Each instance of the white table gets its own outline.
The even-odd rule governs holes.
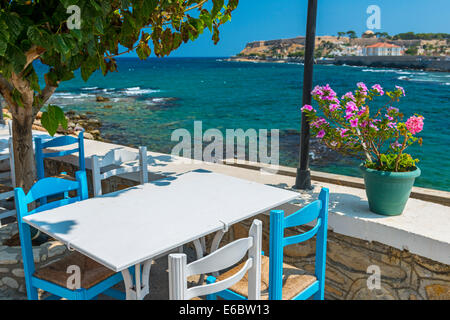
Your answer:
[[[197,248],[201,237],[219,231],[214,240],[212,250],[216,249],[224,232],[228,231],[229,226],[299,197],[298,193],[203,170],[199,170],[170,177],[72,204],[24,217],[25,222],[107,267],[123,274],[127,293],[127,299],[142,299],[148,292],[148,280],[152,258],[195,240]],[[128,268],[136,265],[136,291],[134,288]],[[143,263],[142,278],[140,272],[140,263]]]

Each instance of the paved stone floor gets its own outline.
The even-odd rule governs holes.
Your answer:
[[[169,300],[168,271],[168,257],[164,256],[154,261],[151,268],[150,275],[150,292],[145,298],[145,300]],[[186,248],[185,246],[184,251],[187,255],[188,259],[188,263],[195,260],[195,251],[191,248]],[[189,278],[190,285],[196,282],[199,280],[199,276],[194,276]],[[101,300],[110,300],[113,298],[103,295],[98,298]],[[123,283],[120,284],[115,287],[120,290],[125,291],[124,288]]]
[[[169,299],[168,276],[168,257],[164,256],[153,262],[150,273],[150,293],[146,296],[145,300],[165,300]],[[5,290],[0,292],[0,300],[26,300],[26,294],[22,295],[18,294],[16,290]],[[185,248],[184,250],[188,257],[188,263],[195,260],[195,254],[193,248]],[[199,276],[194,276],[189,278],[190,283],[193,284],[199,280]],[[125,292],[123,282],[114,287]],[[113,298],[103,295],[99,296],[99,300],[110,300]]]

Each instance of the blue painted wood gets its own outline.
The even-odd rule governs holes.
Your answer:
[[[26,216],[48,209],[87,199],[88,197],[86,171],[78,171],[76,174],[76,181],[54,178],[44,178],[35,183],[26,196],[22,188],[15,188],[14,192],[19,232],[24,269],[25,280],[28,299],[33,300],[38,300],[37,287],[58,297],[63,297],[67,299],[85,300],[94,298],[102,293],[112,293],[116,297],[124,298],[126,296],[107,290],[123,280],[121,273],[117,273],[88,289],[71,290],[33,276],[35,269],[30,232],[30,226],[22,220]],[[33,202],[38,204],[40,199],[56,194],[62,194],[64,193],[68,194],[66,198],[52,202],[43,204],[31,211],[28,211],[28,204]],[[76,190],[76,196],[69,198],[68,191]]]
[[[208,276],[206,280],[206,283],[209,284],[215,283],[216,279],[216,278],[212,276]],[[206,300],[217,300],[217,294],[210,294],[206,296]]]
[[[102,293],[110,297],[114,298],[118,300],[125,300],[126,298],[126,293],[119,290],[110,288],[108,289],[107,289]]]
[[[35,155],[37,171],[37,176],[39,180],[45,178],[44,165],[44,159],[47,158],[59,157],[64,156],[78,152],[79,154],[79,168],[81,172],[85,170],[84,142],[84,131],[81,131],[77,138],[70,136],[62,136],[58,137],[48,140],[44,141],[41,137],[35,137]],[[48,153],[44,153],[43,150],[47,148],[65,146],[73,144],[79,144],[76,148],[68,150],[61,151]]]
[[[48,296],[45,298],[43,299],[46,300],[60,300],[61,298],[62,297],[58,296],[51,294],[53,295]]]
[[[217,297],[221,297],[222,299],[229,300],[247,300],[247,298],[232,291],[228,289],[227,289],[217,293],[208,295],[206,296],[206,300],[217,300]],[[212,276],[208,276],[205,283],[210,284],[215,283],[216,279],[216,278]]]
[[[326,255],[329,191],[327,188],[322,188],[318,199],[305,207],[286,217],[283,210],[272,210],[270,214],[270,241],[269,248],[270,252],[269,261],[269,300],[282,300],[283,271],[283,248],[288,245],[294,244],[306,241],[316,236],[316,251],[315,274],[317,280],[307,288],[294,297],[293,300],[305,300],[312,297],[317,300],[323,300],[324,296]],[[298,235],[288,237],[284,237],[284,232],[286,228],[303,225],[311,222],[315,220],[317,221],[311,230]],[[226,300],[240,300],[244,297],[228,289],[215,294]],[[212,276],[210,281],[216,281]]]
[[[320,229],[317,234],[316,243],[316,253],[315,274],[319,282],[319,291],[315,295],[315,300],[324,300],[326,259],[327,239],[328,212],[329,195],[329,191],[327,188],[323,188],[319,195],[319,199],[322,203],[322,207],[319,214],[319,218],[322,222]]]
[[[321,219],[318,219],[317,223],[316,223],[315,227],[308,231],[298,235],[283,238],[283,247],[286,246],[306,241],[310,239],[315,236],[319,229],[322,224]]]
[[[291,300],[305,300],[309,298],[319,291],[319,283],[320,282],[316,281],[308,287],[297,295]]]
[[[24,200],[28,203],[46,197],[57,194],[62,194],[61,190],[66,191],[78,190],[80,186],[79,182],[58,178],[51,177],[43,179],[36,182],[30,190],[26,196]]]
[[[272,210],[270,214],[270,235],[269,254],[270,252],[269,261],[269,300],[282,300],[282,282],[278,279],[282,279],[283,273],[283,248],[284,225],[285,219],[283,210]]]
[[[292,227],[306,224],[314,220],[318,217],[320,211],[321,205],[321,201],[316,200],[298,211],[292,214],[285,218],[284,225],[285,228],[289,228]]]

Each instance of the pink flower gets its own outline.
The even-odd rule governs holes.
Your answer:
[[[392,149],[393,148],[398,148],[402,146],[402,144],[401,144],[397,141],[391,144]]]
[[[395,87],[396,89],[401,91],[403,95],[404,97],[405,95],[405,91],[403,87],[399,86],[396,85]]]
[[[343,95],[341,99],[343,99],[343,100],[347,98],[352,100],[355,101],[355,98],[352,92],[348,92],[344,95]]]
[[[356,105],[353,101],[349,101],[346,105],[347,108],[346,109],[347,112],[351,112],[358,111],[358,107]]]
[[[321,139],[322,138],[325,136],[325,131],[324,130],[320,130],[317,134],[316,137]]]
[[[385,116],[389,121],[393,121],[395,119],[388,114],[385,114]]]
[[[425,119],[421,116],[412,116],[407,120],[405,124],[409,132],[410,132],[413,134],[415,134],[421,132],[423,129],[424,124],[423,119]]]
[[[362,82],[358,82],[360,83],[357,83],[357,87],[359,88],[361,92],[365,94],[366,92],[367,94],[368,89],[366,85]]]
[[[340,131],[340,133],[341,137],[345,137],[346,135],[345,134],[348,130],[349,132],[349,129],[345,129],[343,127]]]
[[[354,117],[354,114],[351,112],[346,112],[346,114],[345,119],[348,120]]]
[[[376,122],[374,121],[379,119],[374,119],[373,122],[368,123],[370,124],[368,125],[376,131],[379,131],[378,127],[372,123],[374,122]],[[376,121],[377,122],[379,121]]]
[[[341,107],[337,104],[330,104],[329,106],[329,110],[332,112],[340,108]]]
[[[359,117],[360,116],[363,115],[366,111],[367,110],[366,107],[362,107],[360,111],[357,113]]]
[[[339,103],[339,100],[336,101],[336,94],[334,90],[327,84],[327,85],[320,87],[321,86],[316,86],[312,91],[311,93],[312,95],[320,97],[320,99],[325,100],[332,101],[338,103]]]
[[[376,84],[372,86],[372,90],[373,89],[379,93],[381,97],[383,94],[384,96],[384,92],[382,87],[380,86],[382,85]]]
[[[394,129],[397,125],[397,123],[391,122],[390,121],[387,125],[389,128]]]
[[[328,122],[323,118],[318,118],[317,120],[310,124],[313,126],[317,128],[318,128],[322,125],[328,124]]]
[[[350,120],[350,123],[352,127],[357,127],[358,125],[358,118]]]
[[[304,105],[301,109],[301,111],[305,112],[306,111],[314,111],[315,113],[315,109],[310,105]]]
[[[323,91],[322,91],[320,86],[315,86],[315,87],[311,93],[312,95],[316,95],[321,96],[323,95]]]
[[[386,110],[389,112],[393,112],[398,113],[399,111],[399,109],[394,107],[390,107]]]

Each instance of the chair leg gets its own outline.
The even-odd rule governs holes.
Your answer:
[[[31,287],[31,285],[29,289],[27,285],[27,294],[28,300],[38,300],[38,291],[36,287]]]
[[[216,279],[216,278],[212,276],[208,276],[206,280],[206,283],[209,284],[215,283]],[[206,296],[206,300],[217,300],[217,295],[215,294],[211,294]]]
[[[324,300],[324,291],[322,287],[320,287],[320,289],[313,295],[313,299],[316,300]]]

